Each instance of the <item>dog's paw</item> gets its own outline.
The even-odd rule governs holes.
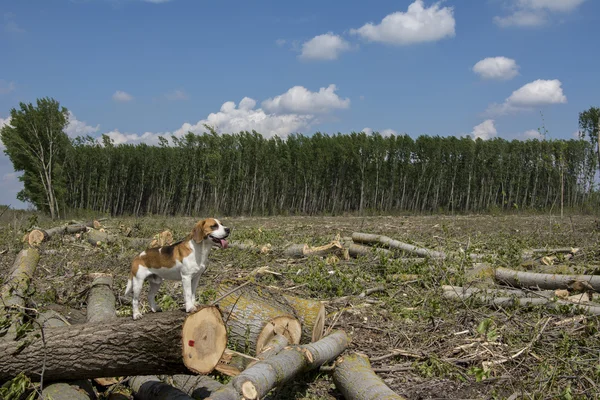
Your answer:
[[[136,320],[141,318],[142,316],[142,314],[138,312],[139,313],[133,313],[133,319]]]
[[[152,308],[152,312],[161,312],[163,311],[161,307],[159,306],[155,306],[157,307]]]
[[[186,307],[186,312],[188,313],[192,313],[197,311],[198,309],[196,305],[194,305],[190,307]]]

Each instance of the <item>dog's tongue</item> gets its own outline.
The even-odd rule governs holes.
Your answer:
[[[228,247],[228,243],[227,240],[223,239],[220,239],[220,243],[222,248],[225,249]]]

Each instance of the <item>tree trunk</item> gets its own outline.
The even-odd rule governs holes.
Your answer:
[[[8,279],[3,286],[1,294],[1,300],[10,321],[10,325],[4,340],[12,340],[16,338],[18,326],[21,324],[23,312],[30,282],[35,272],[40,257],[38,251],[33,248],[20,250],[15,260]]]
[[[108,274],[95,274],[94,279],[91,285],[87,303],[87,323],[93,323],[111,320],[117,318],[115,306],[115,296],[112,289],[113,281],[112,275]]]
[[[263,346],[276,334],[285,335],[291,344],[297,344],[301,341],[302,327],[294,309],[283,295],[275,292],[270,292],[263,288],[251,288],[245,287],[224,297],[217,302],[218,306],[224,313],[230,335],[230,342],[237,344],[237,349],[241,349],[248,354],[257,354],[261,352]],[[218,296],[222,296],[231,290],[232,286],[222,285],[218,289]]]
[[[393,252],[389,250],[381,248],[370,247],[357,244],[351,244],[349,248],[349,255],[356,258],[363,256],[370,256],[376,254],[381,254],[391,257],[395,256]]]
[[[247,399],[261,399],[276,386],[286,382],[293,378],[301,372],[314,369],[337,358],[349,345],[350,339],[344,331],[337,331],[323,338],[317,342],[301,346],[295,346],[282,351],[278,354],[254,365],[232,379],[228,385],[213,393],[209,399],[218,400],[236,400],[240,398]]]
[[[43,242],[48,240],[57,235],[73,234],[81,232],[85,232],[89,228],[95,228],[99,226],[99,221],[95,220],[82,224],[76,224],[64,225],[44,230],[39,228],[35,228],[25,236],[24,241],[28,241],[29,244],[33,246],[38,245]]]
[[[386,236],[373,234],[354,232],[352,236],[353,241],[357,243],[375,244],[379,243],[387,246],[393,249],[397,249],[411,254],[415,254],[421,257],[441,258],[442,259],[446,257],[445,253],[418,247],[392,239]]]
[[[203,319],[203,328],[198,333],[203,334],[205,330],[214,329],[215,332],[225,332],[224,322],[215,306],[205,307],[193,314],[187,314],[183,312],[169,312],[146,315],[141,319],[119,318],[109,321],[45,329],[42,335],[38,329],[21,341],[0,341],[0,354],[8,355],[0,359],[0,381],[10,379],[20,372],[34,380],[39,380],[41,371],[45,368],[44,379],[59,380],[162,373],[166,374],[183,373],[188,371],[183,362],[183,351],[189,351],[189,340],[183,344],[182,327],[187,316]],[[197,337],[193,345],[211,361],[203,373],[209,373],[218,362],[225,348],[218,346],[226,341],[226,333],[220,334],[210,337]]]
[[[495,272],[495,278],[499,281],[513,286],[526,288],[531,287],[536,287],[542,289],[566,289],[572,283],[576,281],[584,282],[590,285],[596,291],[600,291],[600,275],[573,275],[551,274],[538,273],[517,271],[501,267],[498,267]]]
[[[390,400],[394,399],[403,400],[405,398],[397,394],[388,387],[379,376],[377,376],[371,368],[370,363],[367,357],[358,353],[354,353],[349,355],[339,357],[335,364],[335,369],[333,375],[333,380],[337,389],[341,392],[346,400]]]

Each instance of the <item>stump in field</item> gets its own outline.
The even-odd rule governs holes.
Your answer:
[[[280,334],[286,337],[290,344],[307,343],[319,340],[323,335],[325,320],[325,309],[323,304],[319,301],[292,296],[277,290],[272,290],[254,285],[249,285],[225,297],[218,302],[219,307],[226,313],[232,340],[242,345],[248,344],[250,354],[258,354],[269,340],[276,334]],[[226,294],[232,287],[228,285],[221,285],[218,291],[219,295]]]
[[[45,346],[39,331],[34,331],[20,341],[4,340],[0,342],[0,354],[5,354],[0,359],[0,381],[11,379],[20,372],[34,380],[39,380],[42,367],[45,366],[44,379],[55,380],[66,380],[118,376],[185,373],[189,371],[183,360],[183,355],[193,362],[192,367],[199,373],[209,373],[216,365],[225,350],[226,336],[225,326],[220,313],[214,306],[205,306],[192,315],[181,312],[167,312],[145,315],[143,319],[119,318],[103,322],[44,329]],[[195,348],[196,355],[204,355],[204,359],[200,360],[196,357],[189,358],[189,352],[184,353],[186,346]],[[186,332],[182,337],[184,321],[186,322]],[[207,335],[213,330],[215,335]],[[190,341],[194,341],[194,346],[190,346]],[[188,316],[191,321],[185,321]]]
[[[384,383],[382,379],[375,374],[371,368],[367,357],[356,353],[340,357],[336,362],[333,378],[335,384],[337,388],[343,395],[346,400],[403,400],[404,398],[394,392]]]
[[[294,309],[282,295],[258,288],[251,288],[245,287],[221,299],[217,304],[224,312],[232,341],[242,348],[247,344],[250,354],[259,354],[263,346],[276,334],[284,335],[291,344],[297,344],[301,341],[302,329],[300,321],[296,318]],[[232,287],[227,285],[221,285],[218,290],[218,296],[223,295],[230,291]]]

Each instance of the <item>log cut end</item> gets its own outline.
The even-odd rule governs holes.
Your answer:
[[[326,314],[325,308],[322,303],[317,315],[312,332],[312,342],[315,342],[319,340],[323,337],[325,324]]]
[[[258,398],[258,394],[256,389],[253,383],[249,381],[247,381],[242,384],[242,394],[244,398],[244,399],[248,399],[253,400]]]
[[[32,246],[39,246],[45,239],[46,241],[46,236],[44,232],[40,230],[36,229],[34,229],[28,234],[27,239],[28,243]]]
[[[266,325],[260,333],[256,342],[256,354],[260,354],[265,346],[278,334],[283,336],[287,339],[289,344],[299,344],[301,339],[302,331],[300,322],[296,319],[290,316],[280,316],[273,319],[268,323]]]
[[[187,317],[183,325],[182,332],[182,338],[183,360],[186,367],[192,371],[201,374],[208,374],[215,368],[222,356],[226,348],[227,342],[227,335],[226,328],[219,309],[215,306],[207,306],[192,314]]]

